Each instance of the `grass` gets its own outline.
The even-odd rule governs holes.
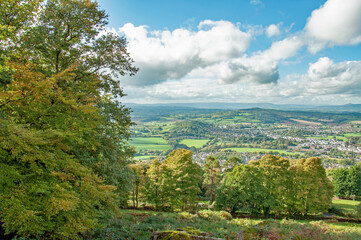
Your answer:
[[[232,150],[238,152],[278,152],[284,154],[294,155],[297,153],[288,152],[284,150],[272,149],[256,148],[224,148],[224,150]]]
[[[136,148],[136,150],[160,150],[162,151],[171,149],[171,148],[163,138],[159,137],[134,137],[130,143],[130,144]]]
[[[90,239],[134,239],[141,240],[149,239],[153,231],[173,231],[176,229],[193,229],[192,232],[201,232],[206,233],[211,237],[227,239],[236,239],[236,235],[244,228],[247,235],[246,239],[322,239],[326,240],[347,239],[354,240],[361,239],[361,225],[353,223],[342,223],[321,221],[293,220],[275,220],[271,219],[263,220],[255,220],[244,218],[233,219],[221,218],[215,218],[211,215],[207,214],[192,214],[187,212],[177,213],[131,210],[121,210],[121,214],[117,220],[106,228],[101,230]],[[264,236],[260,237],[260,231]]]
[[[332,201],[333,205],[341,209],[345,212],[349,212],[351,213],[355,211],[357,205],[361,203],[361,201],[346,200],[342,199],[337,199]]]
[[[189,147],[201,148],[204,145],[210,140],[208,139],[184,139],[180,141],[180,144],[183,144]]]
[[[361,133],[347,133],[343,135],[348,138],[353,137],[361,136]]]

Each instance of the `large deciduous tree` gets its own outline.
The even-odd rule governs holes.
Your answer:
[[[137,69],[132,66],[132,61],[126,50],[126,39],[106,32],[107,15],[97,7],[97,3],[89,0],[49,0],[40,6],[41,1],[29,0],[0,0],[0,44],[0,80],[1,86],[0,101],[0,221],[6,233],[12,233],[27,237],[39,237],[55,239],[77,239],[80,233],[99,227],[105,216],[110,217],[117,212],[118,199],[124,202],[128,199],[130,172],[126,166],[133,152],[127,143],[130,133],[129,128],[132,124],[128,110],[118,101],[123,94],[116,77],[126,74],[134,74]]]
[[[201,180],[201,167],[192,161],[192,152],[188,150],[182,149],[178,149],[171,152],[167,157],[165,161],[170,170],[172,174],[172,179],[171,184],[172,188],[170,201],[173,207],[179,207],[183,210],[185,210],[189,204],[190,205],[194,204],[197,197],[197,195],[200,191],[199,184]]]
[[[289,160],[279,157],[268,155],[257,161],[252,161],[247,165],[241,165],[236,167],[230,172],[226,172],[217,191],[218,192],[216,201],[218,208],[227,208],[232,211],[241,210],[245,210],[255,212],[262,212],[266,215],[270,213],[283,214],[287,213],[292,214],[301,214],[318,213],[322,211],[327,211],[331,206],[331,200],[333,196],[333,187],[326,175],[325,170],[322,166],[320,159],[316,158],[301,159],[291,166]]]

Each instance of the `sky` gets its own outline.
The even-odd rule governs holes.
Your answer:
[[[135,77],[123,76],[119,79],[126,95],[122,102],[143,103],[173,103],[212,102],[297,104],[320,105],[357,104],[361,104],[361,0],[193,0],[98,0],[99,6],[109,14],[109,23],[106,30],[127,38],[128,44],[127,49],[139,70]]]

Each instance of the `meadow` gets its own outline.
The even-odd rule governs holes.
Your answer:
[[[134,137],[136,138],[132,138],[132,140],[129,144],[135,147],[137,151],[142,150],[167,150],[171,149],[171,146],[167,144],[167,143],[163,138],[159,137]]]
[[[201,148],[204,145],[210,140],[208,139],[184,139],[180,141],[180,144],[183,144],[189,147]]]
[[[238,152],[252,152],[250,153],[257,152],[276,152],[284,154],[294,155],[297,153],[288,152],[284,150],[272,149],[256,148],[224,148],[224,150],[230,150]]]

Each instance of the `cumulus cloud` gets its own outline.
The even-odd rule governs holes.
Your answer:
[[[270,37],[279,36],[281,33],[281,29],[280,31],[279,25],[272,24],[270,25],[266,28],[266,34],[270,39]]]
[[[347,61],[335,63],[330,59],[326,57],[318,58],[318,61],[310,64],[307,73],[302,75],[290,75],[281,81],[279,83],[276,90],[279,94],[279,95],[288,99],[292,102],[317,103],[333,104],[348,103],[356,100],[361,101],[361,61]]]
[[[279,78],[278,67],[279,61],[287,59],[296,55],[298,51],[304,44],[301,38],[294,36],[293,37],[287,38],[281,41],[274,42],[270,48],[262,52],[257,53],[250,57],[242,57],[225,62],[215,67],[220,70],[218,76],[225,83],[233,83],[241,81],[255,82],[261,84],[275,83]]]
[[[335,63],[330,59],[324,57],[310,64],[307,73],[300,75],[289,75],[277,82],[272,82],[268,84],[260,84],[255,81],[237,81],[232,84],[222,84],[217,77],[201,76],[191,76],[178,81],[174,80],[165,82],[140,89],[133,86],[126,86],[125,91],[132,97],[127,101],[145,103],[154,102],[203,102],[207,101],[214,102],[253,102],[258,101],[280,103],[293,103],[310,104],[314,103],[321,104],[334,104],[347,103],[357,101],[361,101],[361,61],[347,61]]]
[[[344,94],[361,95],[361,61],[346,61],[338,63],[334,63],[330,58],[324,57],[319,59],[316,63],[310,64],[307,74],[302,79],[300,84],[308,87],[308,92],[312,94]]]
[[[204,20],[198,26],[198,31],[193,31],[183,28],[172,31],[149,31],[146,26],[139,26],[137,27],[129,22],[119,29],[120,33],[125,35],[129,42],[128,49],[137,66],[141,69],[135,77],[125,79],[127,85],[136,85],[140,86],[156,84],[167,80],[176,79],[180,79],[195,69],[204,67],[226,60],[233,58],[240,57],[247,48],[250,41],[250,34],[242,31],[233,23],[226,21],[216,21]]]
[[[305,29],[306,34],[309,38],[309,51],[315,53],[328,45],[354,45],[361,42],[361,0],[328,0],[323,6],[318,9],[313,11],[306,24]]]

